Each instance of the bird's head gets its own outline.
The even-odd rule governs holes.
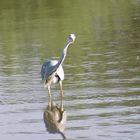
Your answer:
[[[69,43],[73,43],[75,40],[76,36],[74,34],[70,34],[68,37],[68,41]]]

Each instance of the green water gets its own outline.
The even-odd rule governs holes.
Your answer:
[[[140,0],[94,0],[90,1],[78,0],[53,0],[1,0],[0,3],[0,132],[0,139],[7,140],[11,140],[40,139],[44,140],[61,139],[60,135],[54,135],[47,133],[43,121],[43,110],[47,103],[47,92],[42,85],[40,75],[40,69],[43,62],[48,59],[58,59],[60,55],[69,33],[75,33],[77,38],[74,44],[69,48],[67,57],[64,63],[65,79],[63,83],[65,102],[65,107],[68,117],[65,134],[68,139],[79,139],[120,140],[139,140],[140,134],[139,132],[140,128],[140,43]],[[58,103],[60,99],[57,85],[52,85],[53,99]]]

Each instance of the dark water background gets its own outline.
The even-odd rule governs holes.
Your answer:
[[[60,135],[54,135],[47,133],[43,121],[43,111],[47,103],[47,92],[43,87],[41,82],[40,73],[41,65],[47,58],[58,59],[60,55],[66,40],[68,34],[75,33],[77,37],[74,45],[69,48],[67,57],[64,65],[65,75],[65,79],[63,83],[65,98],[65,107],[68,117],[65,133],[68,139],[73,140],[79,139],[112,140],[140,140],[140,0],[95,0],[91,1],[77,0],[57,0],[53,1],[49,0],[1,0],[0,3],[0,139],[3,140],[52,140],[61,139]],[[57,85],[52,85],[53,99],[59,103],[59,95]]]

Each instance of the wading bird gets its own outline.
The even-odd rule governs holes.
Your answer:
[[[49,60],[42,65],[41,72],[41,77],[45,88],[46,87],[48,89],[49,103],[48,105],[51,110],[52,101],[51,98],[51,93],[50,89],[51,83],[59,83],[60,90],[61,100],[60,108],[63,113],[63,93],[62,84],[62,80],[64,80],[64,72],[62,66],[63,63],[65,59],[67,52],[68,47],[74,42],[75,38],[76,38],[74,34],[70,34],[68,37],[66,44],[63,49],[61,57],[60,56],[59,60]]]

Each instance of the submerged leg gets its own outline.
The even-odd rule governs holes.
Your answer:
[[[49,97],[48,102],[48,106],[50,110],[51,108],[52,101],[51,96],[50,85],[47,85],[48,93],[48,99]]]
[[[62,112],[64,110],[63,105],[63,92],[62,85],[62,81],[59,81],[60,91],[61,101],[60,108]]]

